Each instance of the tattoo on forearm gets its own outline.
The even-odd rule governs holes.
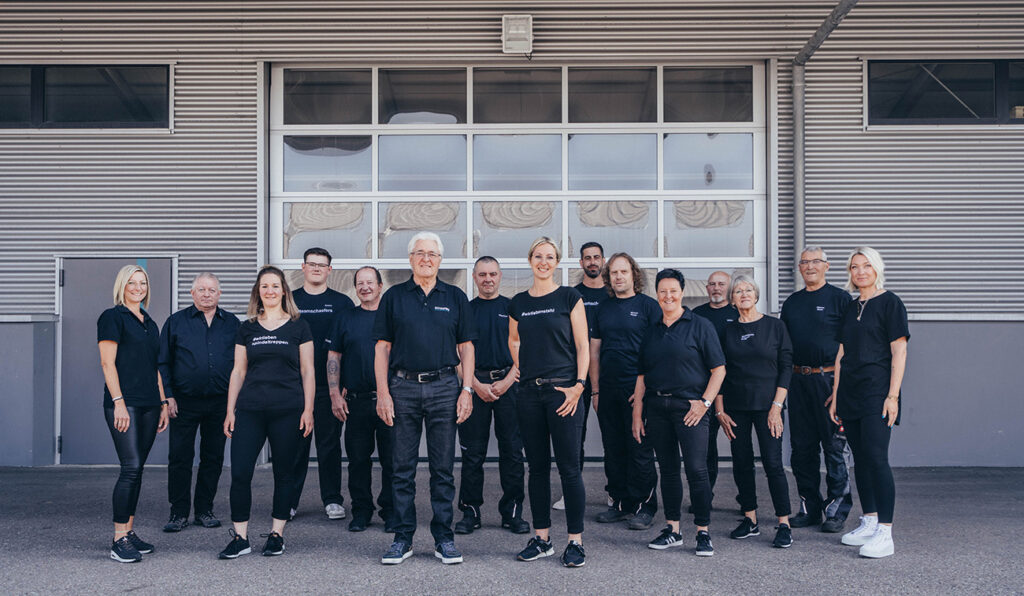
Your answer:
[[[340,377],[339,364],[337,360],[333,359],[329,359],[327,365],[327,373],[328,385],[330,389],[338,388]]]

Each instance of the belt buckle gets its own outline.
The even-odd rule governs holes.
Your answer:
[[[656,395],[659,397],[672,397],[672,393],[664,393],[660,391],[656,391]]]
[[[489,376],[491,381],[500,380],[503,378],[502,370],[493,370],[489,372]]]
[[[426,383],[433,380],[429,377],[435,373],[429,372],[421,372],[416,375],[417,383]]]
[[[540,378],[533,379],[536,386],[542,386],[544,383],[544,379]]]
[[[807,366],[801,366],[800,369],[801,374],[806,375],[811,375],[813,371],[813,367]]]

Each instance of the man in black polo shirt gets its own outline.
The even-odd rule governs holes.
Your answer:
[[[353,301],[347,296],[328,287],[328,278],[331,271],[331,254],[323,248],[315,247],[305,251],[302,269],[304,280],[304,286],[291,292],[293,299],[301,314],[301,318],[308,323],[313,336],[316,390],[314,404],[314,434],[305,436],[291,475],[294,495],[291,506],[291,517],[296,514],[308,469],[311,443],[315,435],[321,500],[328,518],[334,520],[346,518],[341,491],[341,437],[343,422],[333,415],[327,380],[327,346],[325,341],[333,329],[335,313],[355,307]]]
[[[235,337],[240,323],[235,315],[219,308],[220,287],[218,278],[211,273],[201,273],[194,279],[191,292],[194,304],[168,317],[161,332],[158,364],[168,405],[170,424],[168,463],[168,497],[171,507],[170,517],[164,532],[179,532],[187,526],[190,507],[194,506],[196,523],[208,528],[220,527],[221,523],[213,514],[213,503],[223,464],[226,437],[223,433],[229,378],[234,363]],[[200,436],[200,458],[193,501],[190,497],[191,480],[197,430]]]
[[[498,505],[502,527],[518,534],[529,532],[530,526],[522,517],[524,494],[525,461],[517,416],[516,403],[518,371],[513,365],[508,343],[509,327],[508,310],[510,299],[499,294],[502,275],[498,261],[491,256],[482,256],[474,264],[473,279],[479,295],[469,303],[479,337],[473,341],[476,371],[471,383],[474,392],[472,414],[459,428],[459,437],[462,454],[462,466],[459,505],[465,517],[455,525],[455,533],[468,534],[481,527],[481,507],[483,503],[484,465],[487,454],[492,416],[494,421],[494,433],[498,443],[500,483],[503,493]]]
[[[435,545],[435,556],[446,564],[462,563],[462,555],[455,547],[452,527],[455,490],[453,472],[455,452],[456,425],[465,421],[472,412],[472,389],[468,383],[475,370],[473,341],[476,335],[467,297],[462,290],[438,279],[437,274],[443,253],[440,237],[430,232],[419,232],[410,240],[408,248],[412,276],[408,281],[390,288],[383,296],[374,324],[377,412],[383,421],[394,428],[393,479],[395,540],[381,560],[383,564],[399,564],[412,555],[412,539],[416,529],[415,486],[421,431],[425,425],[430,474],[430,488],[433,517],[430,526]],[[461,361],[464,383],[460,383],[458,371]]]
[[[829,265],[825,251],[819,247],[813,246],[802,250],[798,268],[806,287],[788,297],[782,308],[781,318],[786,325],[793,344],[794,373],[790,385],[788,399],[791,447],[791,464],[801,501],[800,510],[789,522],[795,528],[817,525],[825,516],[822,531],[836,533],[841,531],[852,505],[849,475],[844,456],[846,442],[828,416],[828,403],[834,384],[834,364],[839,345],[837,335],[844,313],[852,298],[848,293],[825,282]],[[827,498],[823,500],[820,491],[820,452],[824,452],[826,472]]]

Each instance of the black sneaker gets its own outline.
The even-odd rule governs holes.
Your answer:
[[[714,551],[711,539],[709,533],[706,531],[698,531],[696,538],[696,547],[695,554],[698,556],[714,556]]]
[[[646,511],[641,510],[632,517],[627,525],[630,530],[648,530],[653,524],[654,520],[652,514]]]
[[[411,544],[396,540],[391,545],[381,559],[381,563],[387,565],[397,565],[413,555]]]
[[[479,516],[475,514],[474,509],[471,507],[465,510],[463,519],[456,523],[454,527],[454,532],[457,534],[470,534],[476,529],[481,529],[481,520]]]
[[[771,546],[778,548],[788,548],[793,545],[792,532],[790,526],[783,523],[778,526],[776,535]]]
[[[843,530],[845,523],[845,518],[834,516],[826,519],[821,526],[821,531],[827,533],[838,533]]]
[[[267,540],[263,549],[262,554],[264,556],[275,556],[282,555],[285,549],[283,537],[279,533],[271,531],[271,533],[262,535],[260,537],[267,537]]]
[[[348,531],[353,532],[360,532],[365,531],[370,524],[370,518],[365,515],[359,515],[353,514],[353,517],[348,526]]]
[[[553,556],[554,552],[553,546],[550,540],[546,541],[537,536],[531,538],[526,547],[518,553],[516,558],[520,561],[530,562],[543,557]]]
[[[205,512],[197,513],[195,517],[195,523],[205,528],[214,528],[221,527],[221,521],[215,517],[211,510]]]
[[[436,558],[440,559],[442,563],[447,565],[463,563],[463,557],[461,553],[456,547],[453,541],[447,541],[436,545],[434,554]]]
[[[242,555],[251,554],[251,547],[248,540],[238,535],[233,529],[228,529],[229,533],[232,537],[231,541],[218,555],[218,559],[234,559]]]
[[[126,536],[135,548],[142,554],[149,554],[153,552],[155,547],[151,544],[144,541],[132,530],[127,532]]]
[[[142,555],[129,539],[127,535],[121,538],[112,542],[110,553],[110,558],[121,563],[136,563],[142,561]]]
[[[752,536],[756,536],[760,535],[758,525],[745,516],[736,529],[730,533],[730,538],[735,539],[744,539]]]
[[[169,520],[163,528],[163,531],[169,533],[179,532],[189,525],[187,517],[171,514]]]
[[[630,515],[622,510],[617,506],[613,505],[608,507],[606,511],[599,513],[596,517],[596,521],[600,523],[612,523],[621,521],[627,519],[629,519]]]
[[[521,517],[517,515],[512,517],[503,519],[501,524],[502,528],[508,529],[515,534],[524,534],[530,532],[530,524]]]
[[[673,531],[671,526],[666,526],[656,538],[651,541],[648,545],[649,548],[657,550],[665,550],[674,547],[682,546],[682,536],[678,533]]]
[[[585,565],[585,552],[582,544],[575,541],[569,541],[560,559],[563,566],[568,567],[581,567]]]
[[[821,523],[821,515],[812,515],[805,512],[801,512],[790,519],[790,528],[803,528],[817,525]]]

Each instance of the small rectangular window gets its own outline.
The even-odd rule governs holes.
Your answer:
[[[639,68],[569,68],[568,75],[569,122],[576,123],[647,122],[655,122],[657,118],[657,75],[655,67]]]
[[[371,191],[371,150],[372,138],[368,136],[285,136],[283,158],[283,191],[315,192]]]
[[[467,75],[465,69],[449,70],[430,69],[426,70],[383,69],[379,70],[379,120],[381,124],[462,124],[467,122]]]
[[[477,68],[474,72],[474,122],[479,123],[561,123],[561,70],[556,68],[525,69]]]
[[[1010,112],[1009,119],[1018,121],[1024,120],[1024,62],[1013,62],[1008,65],[1009,108]]]
[[[26,127],[31,126],[32,114],[31,89],[32,69],[28,67],[0,67],[0,126],[7,127]]]
[[[751,122],[753,118],[753,67],[683,68],[665,67],[664,72],[664,121],[669,122]]]
[[[284,69],[284,104],[283,123],[299,125],[310,124],[370,124],[372,115],[372,101],[371,97],[372,73],[369,69],[355,70],[318,70]]]

